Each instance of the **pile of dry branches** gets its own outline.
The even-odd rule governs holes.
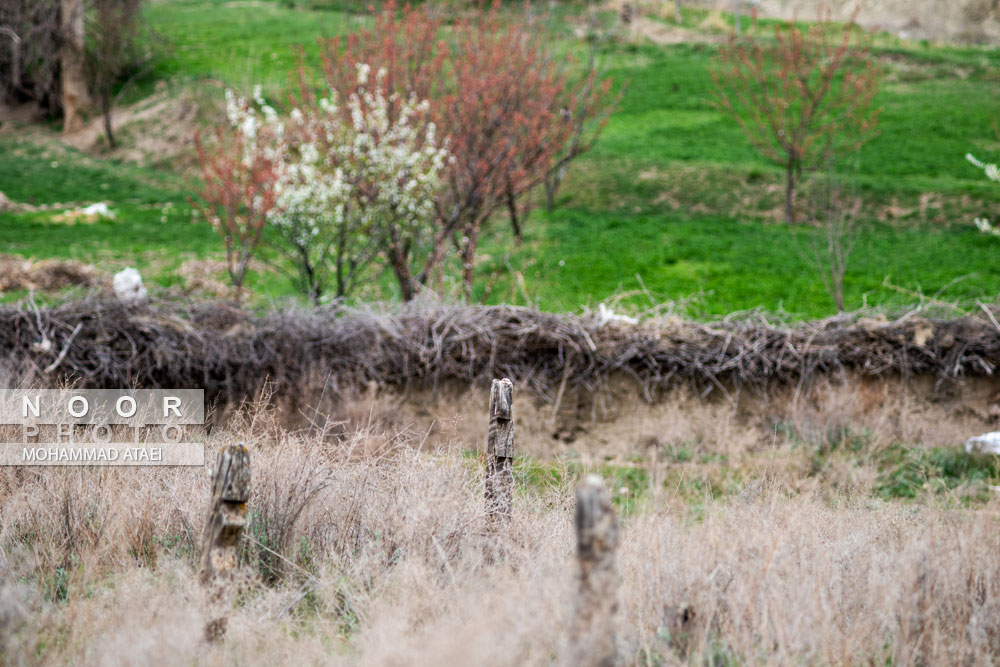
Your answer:
[[[772,325],[761,319],[699,323],[672,318],[654,318],[638,324],[604,323],[594,316],[558,315],[515,306],[466,306],[419,303],[383,311],[342,308],[310,311],[293,310],[257,315],[221,303],[157,301],[136,306],[97,296],[41,310],[30,303],[0,308],[0,352],[17,381],[49,384],[66,380],[86,387],[204,387],[208,397],[232,402],[254,397],[268,385],[280,395],[314,390],[338,397],[370,385],[403,387],[451,382],[469,383],[507,375],[551,402],[566,387],[604,388],[614,375],[629,375],[649,400],[658,390],[685,383],[705,392],[745,387],[764,393],[775,386],[804,382],[817,375],[845,371],[868,376],[933,376],[940,384],[963,377],[991,375],[1000,363],[1000,330],[995,313],[984,307],[978,315],[951,319],[927,319],[918,309],[895,319],[848,316],[791,325]]]

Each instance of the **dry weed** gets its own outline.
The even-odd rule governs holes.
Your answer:
[[[559,663],[566,652],[575,577],[572,507],[577,468],[563,466],[560,482],[539,487],[521,473],[510,534],[503,536],[504,562],[484,558],[486,540],[481,464],[460,451],[476,442],[409,430],[388,438],[377,421],[292,434],[279,428],[280,415],[265,411],[210,436],[208,450],[240,438],[252,442],[251,528],[244,551],[247,580],[232,604],[225,642],[204,642],[204,598],[196,580],[197,536],[206,510],[209,482],[206,469],[174,468],[122,469],[0,469],[0,648],[9,664],[279,664],[294,657],[297,664],[426,665],[511,665]],[[785,442],[742,455],[732,493],[680,496],[671,481],[688,474],[711,487],[714,462],[659,460],[660,479],[633,505],[616,496],[623,518],[620,573],[619,649],[624,664],[736,663],[813,664],[870,663],[973,664],[1000,659],[1000,636],[993,621],[1000,612],[996,499],[965,510],[877,500],[863,483],[845,492],[822,477],[804,485],[810,448]],[[693,425],[683,412],[665,411],[664,441],[702,435],[737,442],[740,423],[715,409]],[[735,445],[703,440],[698,451],[737,456]]]

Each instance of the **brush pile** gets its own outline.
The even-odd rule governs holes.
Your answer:
[[[209,398],[236,401],[254,397],[268,386],[280,394],[320,391],[340,397],[373,384],[384,387],[483,382],[506,375],[550,402],[566,387],[600,390],[616,374],[631,377],[649,401],[659,390],[686,383],[705,393],[745,387],[765,394],[773,386],[805,382],[817,375],[846,372],[866,376],[934,376],[939,387],[964,377],[991,376],[1000,364],[1000,327],[993,309],[954,319],[925,318],[918,309],[893,320],[852,315],[793,325],[776,325],[759,318],[700,323],[672,318],[654,318],[635,324],[587,315],[557,315],[520,307],[450,305],[422,303],[385,310],[335,308],[312,311],[289,310],[257,315],[221,302],[185,303],[161,299],[134,305],[96,296],[40,310],[31,303],[0,308],[0,354],[18,381],[45,384],[68,381],[82,387],[204,387]]]

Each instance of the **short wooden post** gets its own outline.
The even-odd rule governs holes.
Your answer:
[[[616,562],[616,552],[619,541],[618,519],[612,506],[610,497],[601,478],[596,475],[588,475],[577,489],[576,524],[579,570],[579,587],[576,614],[573,620],[567,664],[583,667],[609,667],[617,663],[617,653],[615,619],[618,607],[618,578]]]
[[[513,386],[511,379],[492,380],[490,399],[490,417],[486,453],[485,497],[487,515],[492,526],[511,517],[512,511],[514,439],[514,429],[512,412]]]
[[[250,467],[249,454],[246,446],[241,443],[219,450],[214,468],[212,497],[204,532],[199,577],[201,584],[212,587],[210,602],[219,604],[225,597],[225,585],[236,571],[238,546],[246,523],[246,506],[250,492]],[[226,620],[224,616],[210,621],[206,627],[206,635],[209,640],[219,639],[225,632]]]
[[[626,3],[622,5],[620,12],[620,16],[621,20],[624,25],[629,25],[632,23],[634,15],[634,6],[630,3]]]

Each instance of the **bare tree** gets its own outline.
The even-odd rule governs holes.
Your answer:
[[[507,17],[497,0],[461,16],[451,25],[449,42],[438,40],[442,20],[429,2],[398,10],[395,2],[387,2],[377,14],[374,29],[364,29],[344,40],[335,38],[324,43],[323,70],[332,88],[343,90],[351,86],[359,63],[386,70],[386,81],[402,101],[413,95],[430,103],[431,114],[442,135],[449,137],[450,160],[444,187],[436,198],[437,226],[430,251],[416,256],[414,249],[390,239],[389,261],[407,298],[434,278],[448,254],[458,254],[467,293],[471,293],[478,243],[495,212],[503,208],[513,213],[511,223],[519,228],[517,201],[542,183],[571,140],[575,126],[565,118],[590,117],[580,107],[603,109],[593,98],[609,99],[610,82],[591,77],[578,82],[560,62],[546,33],[530,15]],[[588,124],[584,136],[588,138],[592,125]]]
[[[0,5],[0,100],[12,104],[35,101],[46,114],[56,114],[60,108],[59,59],[60,29],[60,5],[50,0],[4,0]]]
[[[140,45],[142,30],[141,13],[143,0],[91,0],[93,8],[86,42],[85,73],[91,92],[95,95],[103,117],[105,135],[111,148],[116,146],[112,122],[112,111],[131,81],[145,70],[145,66],[152,62],[151,51],[142,52]],[[124,83],[116,93],[115,87]]]
[[[795,189],[804,169],[822,164],[833,157],[849,153],[874,136],[879,112],[872,102],[881,85],[882,71],[871,52],[873,35],[855,23],[856,10],[850,21],[840,26],[833,24],[827,15],[803,31],[793,20],[775,25],[772,39],[763,34],[754,14],[753,24],[743,37],[732,33],[727,44],[721,47],[712,75],[716,86],[715,105],[741,125],[750,142],[764,157],[784,168],[786,173],[785,214],[788,225],[795,222]]]
[[[230,279],[237,292],[237,299],[242,300],[243,284],[252,258],[262,240],[270,212],[275,209],[277,196],[277,160],[268,147],[274,143],[268,132],[261,131],[245,132],[246,127],[236,124],[226,128],[216,127],[215,142],[205,142],[199,134],[195,135],[196,148],[203,181],[197,199],[190,200],[223,239]],[[249,105],[246,100],[240,100],[238,105],[244,115]]]
[[[0,25],[0,38],[9,41],[9,86],[15,90],[21,87],[21,47],[22,41],[19,35],[12,27],[5,25]]]
[[[15,105],[30,102],[37,103],[44,114],[53,116],[63,112],[65,132],[70,133],[82,128],[84,120],[83,114],[96,98],[105,116],[106,133],[113,146],[110,112],[127,85],[151,63],[150,49],[140,53],[142,0],[1,0],[0,5],[0,101]]]
[[[810,238],[811,247],[806,254],[819,274],[828,293],[840,313],[845,311],[844,279],[859,227],[858,217],[862,203],[856,192],[855,180],[852,173],[849,177],[838,176],[835,169],[831,167],[826,172],[811,196],[810,216],[813,229]]]
[[[566,98],[561,109],[562,122],[571,125],[572,131],[568,140],[546,173],[544,179],[544,186],[547,210],[551,211],[555,205],[555,198],[571,162],[581,155],[592,149],[624,93],[624,88],[617,95],[612,92],[610,78],[601,79],[593,48],[589,55],[586,73],[580,86],[568,89],[565,94]],[[516,207],[510,205],[516,238],[520,241],[521,235],[520,225],[516,223]]]

